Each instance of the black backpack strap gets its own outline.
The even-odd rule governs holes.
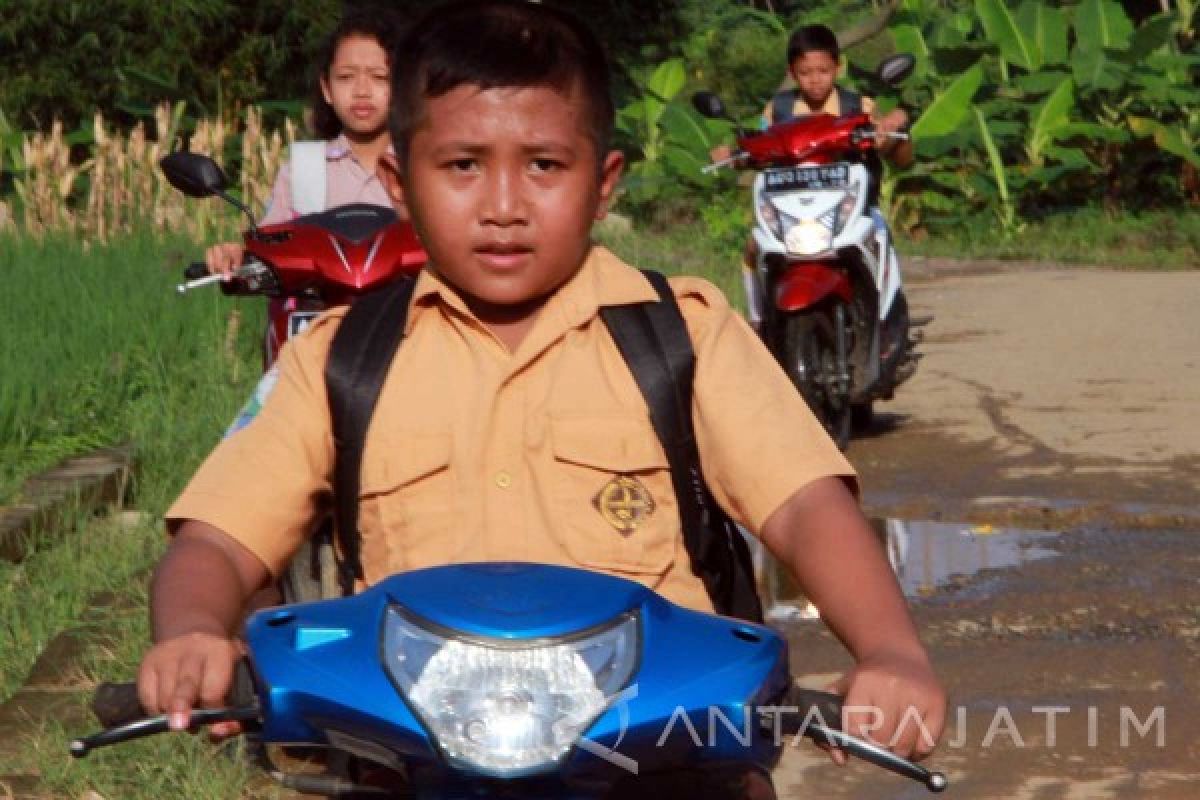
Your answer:
[[[772,116],[771,123],[773,124],[790,121],[795,117],[794,108],[797,95],[797,89],[790,89],[777,92],[772,99]]]
[[[840,86],[834,86],[838,96],[839,106],[839,115],[845,115],[856,114],[862,112],[862,96],[858,93]]]
[[[650,270],[642,271],[658,293],[661,301],[602,308],[600,314],[647,402],[653,426],[666,452],[681,518],[682,531],[693,571],[701,578],[718,613],[761,623],[762,609],[756,591],[751,557],[745,540],[714,499],[703,478],[692,419],[692,395],[695,361],[691,340],[673,293],[664,275]]]
[[[360,474],[367,429],[389,368],[402,339],[416,279],[401,278],[357,299],[343,318],[331,344],[325,368],[325,377],[335,448],[333,484],[335,527],[340,550],[339,575],[343,593],[351,595],[356,580],[363,579],[358,525]]]

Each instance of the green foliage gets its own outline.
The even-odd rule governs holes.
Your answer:
[[[619,110],[617,117],[617,130],[624,137],[623,143],[634,155],[623,186],[623,203],[632,210],[646,212],[651,205],[662,209],[664,199],[681,197],[687,189],[711,187],[717,179],[704,173],[703,168],[709,161],[709,150],[728,135],[729,125],[703,118],[693,109],[683,92],[687,79],[682,59],[671,59],[661,64],[645,78],[641,96]]]
[[[232,0],[181,0],[167,4],[153,0],[96,0],[92,2],[46,0],[10,4],[0,19],[0,70],[6,77],[0,85],[0,104],[15,126],[46,129],[54,118],[62,119],[67,129],[76,128],[98,109],[111,118],[117,110],[136,116],[161,101],[185,100],[201,116],[217,115],[254,101],[308,96],[312,61],[321,39],[341,10],[339,0],[267,0],[245,4]]]
[[[1039,0],[1023,0],[1016,8],[1002,0],[974,0],[974,15],[950,14],[931,0],[910,0],[892,28],[896,45],[917,55],[920,65],[903,92],[909,107],[923,109],[912,129],[920,163],[889,178],[888,192],[903,210],[903,226],[944,222],[988,208],[1009,228],[1017,227],[1019,217],[1043,206],[1078,205],[1081,198],[1103,197],[1107,205],[1179,204],[1185,200],[1184,164],[1196,167],[1200,98],[1196,78],[1197,56],[1183,49],[1185,18],[1176,12],[1152,16],[1136,26],[1116,0],[1084,0],[1064,7]],[[986,177],[964,175],[963,164],[984,165]]]

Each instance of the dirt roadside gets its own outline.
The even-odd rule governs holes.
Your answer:
[[[884,516],[1018,525],[1060,532],[1050,546],[1058,555],[1004,569],[990,569],[913,602],[914,615],[950,695],[950,717],[944,742],[930,763],[951,777],[949,796],[1038,800],[1112,798],[1194,799],[1200,774],[1200,502],[1200,323],[1200,273],[1155,273],[927,264],[908,271],[908,290],[914,315],[931,314],[919,371],[891,402],[880,404],[874,425],[850,444],[848,455],[862,474],[866,509]],[[859,763],[839,771],[805,742],[788,749],[775,778],[780,797],[917,798],[928,794],[916,784]],[[817,622],[793,622],[784,627],[792,647],[793,668],[805,684],[820,686],[850,664],[843,650]]]

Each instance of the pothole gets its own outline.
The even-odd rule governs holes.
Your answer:
[[[1058,552],[1045,546],[1060,534],[1050,531],[967,523],[891,518],[874,518],[870,521],[907,597],[918,598],[933,595],[941,589],[960,586],[987,570],[1014,568],[1030,562],[1058,556]],[[758,556],[760,593],[767,622],[782,622],[800,619],[816,619],[820,614],[783,567],[762,549]]]

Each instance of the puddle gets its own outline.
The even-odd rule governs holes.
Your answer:
[[[1058,555],[1057,551],[1038,545],[1058,535],[1051,531],[932,521],[875,518],[870,521],[885,549],[905,595],[909,597],[923,597],[934,593],[940,588],[958,584],[983,570],[1018,567],[1025,563]],[[817,609],[805,599],[794,582],[766,551],[758,547],[755,556],[759,572],[759,582],[768,621],[777,622],[795,619],[816,619],[819,615]]]

